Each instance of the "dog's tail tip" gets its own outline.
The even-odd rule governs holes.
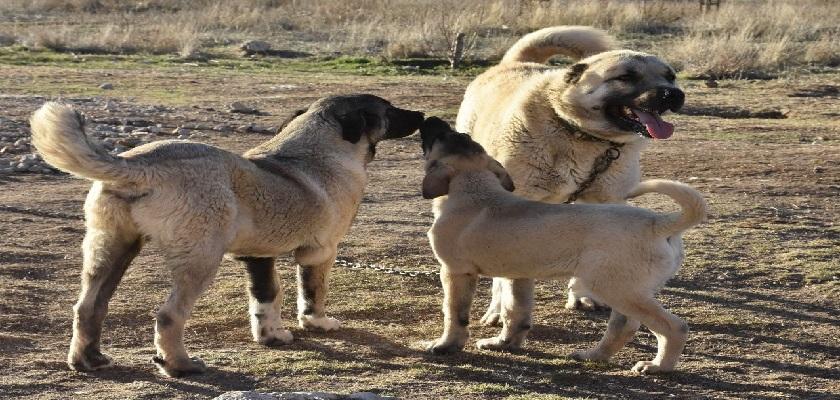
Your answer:
[[[38,151],[47,163],[59,169],[87,179],[105,181],[137,181],[139,177],[125,159],[112,155],[99,144],[91,141],[85,133],[85,119],[83,114],[68,105],[52,101],[46,103],[34,112],[30,120],[33,147]]]
[[[530,62],[545,63],[548,59],[557,54],[561,54],[571,58],[576,61],[598,53],[614,49],[616,45],[614,38],[602,30],[585,26],[556,26],[538,30],[525,35],[514,44],[505,54],[501,63],[512,62]]]
[[[654,179],[641,182],[629,194],[628,199],[647,193],[660,193],[672,198],[682,208],[681,212],[663,215],[661,220],[657,224],[656,230],[667,236],[680,233],[707,220],[707,204],[701,193],[689,185],[676,181],[661,179]]]

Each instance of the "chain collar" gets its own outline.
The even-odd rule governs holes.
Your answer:
[[[588,176],[582,182],[578,184],[578,188],[571,194],[565,203],[571,203],[577,200],[579,196],[589,188],[593,184],[597,177],[606,171],[614,161],[620,157],[621,153],[621,149],[624,145],[624,143],[615,142],[592,135],[584,131],[579,127],[557,116],[557,122],[567,130],[575,139],[605,144],[609,146],[594,162],[591,170]]]

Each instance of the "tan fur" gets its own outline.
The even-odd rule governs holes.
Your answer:
[[[69,107],[54,103],[47,103],[32,116],[33,144],[48,162],[63,170],[95,181],[84,205],[87,230],[83,245],[84,259],[81,294],[75,309],[74,331],[67,363],[75,370],[89,370],[110,366],[111,360],[99,351],[101,331],[109,300],[132,259],[147,240],[155,241],[163,252],[174,279],[172,293],[157,313],[155,339],[158,355],[154,360],[165,375],[178,376],[204,370],[204,363],[188,355],[183,343],[184,326],[198,297],[211,284],[224,254],[241,260],[251,276],[250,308],[254,340],[264,344],[289,343],[293,337],[280,323],[281,288],[274,269],[273,258],[292,251],[299,265],[298,317],[301,328],[327,330],[339,328],[338,321],[326,316],[324,310],[328,276],[339,242],[349,228],[359,206],[367,179],[366,166],[372,156],[370,149],[380,140],[408,135],[422,123],[422,113],[398,109],[383,100],[369,95],[327,97],[313,104],[305,113],[290,121],[278,136],[240,156],[209,145],[184,141],[161,141],[141,146],[114,157],[85,135],[82,116]],[[356,143],[345,138],[358,137]]]
[[[604,117],[605,99],[618,94],[649,91],[659,87],[678,88],[663,76],[674,72],[667,64],[652,55],[628,50],[610,50],[613,40],[602,31],[584,27],[551,27],[528,34],[511,47],[500,64],[479,75],[467,88],[457,118],[456,130],[468,133],[507,169],[517,187],[517,193],[529,199],[555,203],[565,203],[589,175],[596,161],[610,146],[606,141],[622,144],[620,157],[574,201],[590,203],[622,203],[629,192],[640,180],[640,154],[649,141],[632,132],[619,129]],[[574,75],[574,68],[561,68],[540,64],[554,54],[567,55],[587,69],[579,76]],[[585,293],[576,293],[571,289],[567,307],[591,308],[594,304]],[[500,298],[496,294],[483,320],[484,324],[496,324],[499,316]],[[640,79],[632,83],[608,81],[630,69],[639,72]],[[568,129],[569,125],[575,126],[588,135],[605,140],[600,142],[582,138],[580,134]],[[494,283],[495,293],[500,287]]]
[[[606,360],[630,340],[641,322],[656,334],[659,344],[656,359],[638,362],[633,369],[638,372],[671,371],[675,366],[686,340],[687,324],[667,311],[653,297],[677,271],[683,258],[681,232],[705,219],[705,201],[697,191],[681,183],[665,180],[645,181],[632,192],[633,196],[644,193],[661,193],[672,197],[683,209],[679,213],[663,214],[625,205],[554,205],[525,199],[504,188],[498,172],[492,169],[494,160],[484,153],[466,155],[455,152],[440,143],[453,133],[441,135],[444,139],[428,139],[422,128],[427,159],[427,179],[446,181],[447,192],[434,200],[435,221],[428,234],[434,252],[441,265],[441,279],[444,289],[444,334],[429,347],[432,352],[445,353],[461,350],[468,339],[469,309],[478,275],[501,278],[502,293],[501,310],[502,330],[499,336],[477,341],[480,349],[515,349],[522,345],[531,326],[534,279],[576,278],[575,282],[613,309],[605,336],[595,348],[574,353],[573,358],[589,360]],[[431,187],[437,186],[436,182],[423,182]]]

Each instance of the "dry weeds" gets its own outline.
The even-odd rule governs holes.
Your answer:
[[[608,29],[635,47],[663,54],[691,75],[740,77],[777,74],[793,68],[836,66],[840,61],[840,7],[830,0],[773,0],[761,2],[742,0],[724,1],[719,10],[703,13],[694,1],[603,1],[447,0],[440,1],[384,0],[310,1],[294,0],[245,0],[236,2],[220,0],[152,0],[141,2],[106,0],[8,0],[0,4],[0,36],[25,45],[61,51],[111,53],[171,53],[188,57],[204,51],[214,51],[247,38],[264,38],[286,48],[324,54],[370,55],[393,59],[412,57],[444,57],[457,31],[467,34],[467,57],[485,60],[498,58],[510,44],[525,32],[551,25],[589,25]]]

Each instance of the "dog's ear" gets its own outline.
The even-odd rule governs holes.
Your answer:
[[[510,192],[512,192],[516,189],[512,180],[512,179],[503,166],[496,160],[492,160],[490,164],[490,169],[498,178],[503,187]]]
[[[355,144],[361,139],[362,135],[366,134],[381,125],[381,121],[380,117],[366,110],[358,110],[336,117],[341,126],[343,139]]]
[[[448,194],[449,190],[449,185],[453,171],[452,168],[436,160],[430,163],[426,170],[426,174],[422,183],[422,194],[425,199],[431,199]]]
[[[276,132],[277,133],[279,133],[283,131],[289,123],[291,123],[294,119],[303,114],[306,113],[307,109],[299,109],[297,110],[296,110],[282,122]]]
[[[566,83],[573,84],[577,83],[580,79],[582,75],[588,68],[588,64],[582,63],[578,63],[569,67],[564,77],[564,80]]]

